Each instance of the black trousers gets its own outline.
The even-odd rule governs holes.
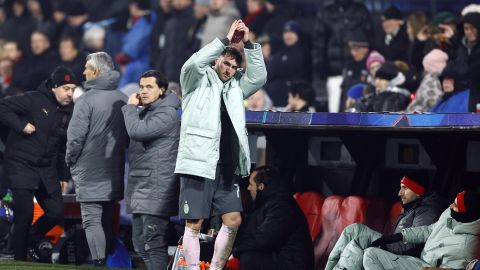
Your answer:
[[[37,190],[25,189],[12,189],[14,204],[14,227],[13,234],[14,260],[26,260],[27,250],[29,246],[33,245],[43,238],[46,233],[54,227],[54,226],[63,222],[64,208],[62,195],[60,189],[56,193],[48,194],[43,184],[40,184],[40,188]],[[34,203],[33,202],[34,196],[44,211],[44,214],[32,225]]]
[[[249,252],[241,253],[239,257],[241,270],[274,270],[283,269],[281,264],[278,263],[278,259],[271,253],[267,253],[258,251],[253,251]]]

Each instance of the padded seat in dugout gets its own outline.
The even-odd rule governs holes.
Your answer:
[[[312,238],[312,241],[317,237],[321,230],[322,222],[321,213],[323,204],[325,199],[325,197],[318,193],[314,192],[305,192],[300,194],[296,194],[295,198],[299,206],[303,212],[305,216],[308,223],[309,229],[310,234]]]
[[[335,244],[345,227],[351,224],[356,223],[365,224],[376,230],[381,231],[384,227],[386,218],[385,213],[386,213],[384,205],[382,202],[375,200],[370,201],[362,197],[356,196],[350,196],[346,197],[338,196],[329,196],[324,201],[322,208],[322,228],[320,233],[314,244],[315,264],[315,269],[324,269],[329,255]]]

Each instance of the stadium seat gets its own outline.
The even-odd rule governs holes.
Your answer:
[[[312,242],[320,232],[321,228],[321,214],[322,206],[324,202],[325,198],[318,193],[314,192],[306,192],[304,193],[298,193],[295,197],[297,202],[299,206],[302,210],[307,220],[311,237],[312,237]]]

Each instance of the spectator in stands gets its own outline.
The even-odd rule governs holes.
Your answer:
[[[314,98],[314,92],[311,86],[308,82],[304,81],[295,81],[289,86],[288,91],[288,103],[286,111],[293,112],[315,112],[315,109],[311,106],[313,102]]]
[[[148,270],[167,269],[168,261],[168,249],[167,236],[170,216],[178,214],[178,180],[175,176],[174,172],[179,140],[180,122],[177,111],[180,106],[180,101],[175,94],[167,90],[168,82],[163,74],[154,70],[143,72],[140,78],[138,93],[134,93],[129,97],[128,104],[122,107],[126,128],[130,138],[129,151],[129,177],[127,187],[127,211],[133,214],[132,231],[132,239],[135,250],[143,260]]]
[[[65,10],[67,17],[67,23],[63,29],[62,36],[69,36],[73,37],[77,40],[82,40],[84,32],[84,26],[87,21],[89,16],[85,4],[80,0],[72,0],[65,6]]]
[[[52,5],[50,0],[29,0],[26,1],[28,9],[32,17],[36,22],[36,29],[47,31],[52,31],[53,24],[52,19]]]
[[[376,72],[385,62],[385,58],[377,51],[371,51],[366,61],[366,66],[368,73],[367,81],[367,85],[365,89],[365,94],[375,93],[375,76]]]
[[[83,42],[84,48],[87,53],[102,52],[105,48],[105,42],[106,32],[105,28],[104,28],[97,25],[90,27],[89,29],[84,32],[82,40]]]
[[[265,87],[265,89],[275,105],[276,106],[286,106],[288,99],[288,86],[294,81],[304,79],[306,71],[305,69],[306,61],[301,41],[301,25],[296,21],[291,20],[286,22],[284,26],[283,39],[284,47],[272,55],[271,58],[266,61],[268,76],[268,81]]]
[[[402,14],[399,9],[394,6],[391,6],[385,10],[382,14],[382,25],[383,33],[376,38],[374,47],[384,56],[387,61],[392,61],[400,60],[406,62],[408,61],[408,53],[409,41],[404,20]]]
[[[39,259],[37,245],[47,232],[56,225],[61,223],[63,218],[63,206],[62,191],[67,185],[70,175],[64,160],[66,135],[73,108],[72,98],[76,83],[74,75],[71,71],[64,67],[57,67],[51,75],[36,91],[32,91],[22,96],[9,97],[0,101],[0,122],[10,129],[10,133],[6,143],[4,168],[5,172],[2,187],[7,187],[12,190],[15,203],[15,213],[13,239],[15,260],[26,260],[27,249],[31,249],[29,253],[33,260]],[[32,225],[34,196],[45,213]]]
[[[448,56],[444,51],[438,49],[434,49],[425,56],[423,60],[423,65],[425,72],[425,74],[419,87],[415,94],[415,97],[409,105],[406,110],[407,113],[420,112],[427,112],[442,99],[443,93],[441,83],[439,76],[447,64]]]
[[[356,111],[363,112],[396,112],[404,110],[408,105],[410,101],[410,92],[398,86],[405,82],[405,77],[392,62],[385,62],[377,71],[375,75],[375,84],[376,88],[375,93],[370,94],[359,101],[355,107]]]
[[[159,69],[158,64],[157,64],[160,57],[162,51],[165,45],[165,38],[164,31],[166,22],[170,15],[171,11],[171,0],[159,0],[158,3],[159,3],[158,8],[154,11],[156,14],[156,20],[152,28],[150,39],[151,44],[150,63],[151,66],[156,69]]]
[[[461,70],[467,68],[466,72],[470,80],[475,80],[478,76],[478,66],[480,66],[480,19],[480,12],[472,12],[467,14],[463,18],[463,28],[465,36],[462,40],[461,45],[459,49],[457,58],[455,61],[456,66],[456,70],[461,72]],[[470,98],[469,105],[469,111],[476,111],[476,104],[480,102],[480,91],[473,91]]]
[[[355,105],[358,100],[364,96],[366,85],[361,83],[360,83],[353,85],[347,92],[347,98],[345,102],[345,110],[348,112],[355,112]]]
[[[454,64],[450,64],[445,67],[440,76],[442,83],[443,95],[441,99],[431,108],[431,112],[443,113],[464,112],[464,113],[469,111],[468,106],[470,92],[466,75],[459,72]]]
[[[418,70],[420,76],[423,68],[422,64],[423,54],[424,56],[423,47],[420,50],[419,47],[415,45],[422,43],[418,41],[418,34],[425,29],[428,28],[428,21],[426,16],[422,11],[417,11],[410,14],[406,22],[406,29],[408,37],[410,42],[408,50],[408,65],[413,69]]]
[[[234,21],[240,18],[240,14],[234,3],[230,0],[210,0],[209,7],[209,12],[205,25],[200,47],[202,47],[209,43],[216,38],[224,37],[229,31],[229,27],[232,23]]]
[[[457,195],[453,203],[443,212],[438,220],[433,224],[425,226],[406,228],[399,232],[392,235],[386,235],[374,241],[371,245],[365,252],[363,259],[363,267],[367,270],[385,269],[393,266],[397,269],[420,269],[423,267],[464,268],[465,264],[478,256],[478,248],[480,244],[480,193],[468,190],[462,192]],[[396,243],[401,241],[407,244],[425,244],[423,249],[419,258],[411,256],[399,256],[390,252],[376,247],[380,247],[387,244]]]
[[[435,222],[441,214],[442,202],[437,193],[427,193],[427,176],[425,173],[417,172],[405,175],[400,182],[400,189],[398,195],[401,201],[403,210],[395,223],[393,233],[398,233],[408,228],[424,226],[429,225]],[[374,240],[379,239],[383,235],[379,232],[377,232],[362,224],[352,224],[345,228],[330,254],[325,270],[336,269],[362,269],[362,259],[365,249],[374,243]],[[398,242],[398,243],[383,246],[384,249],[398,255],[407,255],[418,256],[423,246],[413,242],[409,243]]]
[[[284,182],[279,180],[278,173],[274,172],[267,167],[259,167],[254,170],[249,179],[248,191],[254,203],[253,211],[248,213],[245,221],[240,228],[233,254],[236,258],[240,258],[240,265],[242,270],[262,269],[309,270],[313,269],[313,247],[305,217]]]
[[[21,50],[25,52],[29,52],[30,44],[30,38],[32,34],[36,29],[36,23],[29,12],[26,5],[26,1],[22,0],[12,0],[11,3],[12,14],[6,21],[3,25],[3,34],[2,38],[5,38],[16,42]],[[47,78],[50,73],[47,73],[43,79]],[[35,87],[39,85],[37,84]],[[48,71],[51,72],[52,70]]]
[[[261,35],[264,26],[268,20],[268,13],[266,7],[266,0],[246,0],[248,14],[243,18],[243,22],[249,27],[250,31],[250,40],[254,40]]]
[[[10,85],[12,79],[14,66],[13,61],[8,58],[4,58],[0,59],[0,98],[2,98],[7,95],[8,95],[7,91]]]
[[[72,37],[62,37],[60,41],[59,48],[59,52],[61,60],[61,64],[71,69],[74,73],[76,78],[80,81],[84,81],[84,77],[83,72],[85,64],[85,55],[80,51],[78,46],[81,44]]]
[[[265,23],[261,32],[263,34],[269,35],[272,41],[276,40],[281,41],[283,34],[283,28],[286,22],[294,19],[294,13],[290,4],[288,0],[267,0],[265,4],[268,19]],[[273,46],[272,54],[276,52],[277,46]]]
[[[180,217],[186,219],[186,226],[183,241],[186,261],[191,269],[197,269],[200,255],[199,232],[204,219],[221,214],[223,223],[215,241],[215,248],[210,269],[215,270],[222,269],[231,251],[237,230],[241,222],[242,207],[239,192],[238,181],[250,173],[250,157],[245,128],[245,114],[243,100],[262,87],[266,80],[267,74],[259,44],[250,42],[249,38],[249,29],[239,20],[233,23],[226,37],[222,40],[216,39],[191,56],[182,68],[181,78],[183,110],[179,149],[175,172],[180,174],[181,187],[180,198]],[[246,57],[246,71],[243,75],[237,72],[237,68],[242,65],[242,56],[234,47],[228,47],[235,31],[244,31],[242,43]]]
[[[273,105],[274,105],[270,98],[264,89],[260,89],[248,98],[247,103],[247,109],[253,111],[264,111],[272,109]]]
[[[12,86],[17,87],[25,91],[30,91],[36,89],[42,81],[49,77],[50,74],[60,62],[60,59],[56,51],[51,48],[51,44],[47,33],[36,30],[31,36],[31,48],[32,54],[22,59],[22,68],[14,70],[12,81]]]
[[[372,33],[372,24],[369,11],[364,4],[350,0],[335,0],[334,3],[327,5],[319,10],[315,24],[315,29],[313,35],[313,75],[315,88],[319,88],[319,81],[326,81],[326,87],[327,91],[329,112],[338,112],[340,108],[342,75],[342,71],[350,57],[350,49],[344,35],[349,32],[362,31],[369,37]]]
[[[127,97],[117,90],[120,74],[114,70],[114,65],[110,56],[104,52],[98,52],[87,56],[84,74],[86,78],[84,85],[86,92],[76,100],[71,122],[68,129],[67,142],[66,161],[70,168],[76,191],[77,199],[80,203],[83,225],[86,235],[89,248],[95,265],[105,265],[105,259],[112,247],[112,214],[114,202],[123,199],[125,152],[128,137],[121,111],[121,107],[126,104]]]
[[[343,80],[341,86],[342,90],[340,111],[345,111],[345,107],[347,96],[347,92],[354,84],[367,82],[368,72],[366,68],[366,61],[369,54],[369,41],[366,36],[362,31],[358,30],[349,34],[348,34],[347,38],[350,49],[352,60],[348,61],[343,71]]]
[[[194,36],[189,35],[192,29],[195,24],[195,20],[192,0],[171,0],[172,9],[171,14],[165,25],[164,33],[165,41],[165,45],[162,50],[160,58],[158,63],[160,71],[165,74],[169,81],[180,82],[180,71],[183,64],[194,51],[193,44]]]
[[[121,70],[123,70],[119,86],[122,87],[130,83],[136,82],[143,72],[150,68],[150,39],[151,31],[156,20],[156,13],[150,11],[150,0],[130,0],[130,21],[131,27],[123,38],[122,51],[116,55],[116,61],[120,66]]]

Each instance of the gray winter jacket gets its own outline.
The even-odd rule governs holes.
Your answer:
[[[435,267],[452,268],[461,268],[469,262],[477,257],[480,246],[480,219],[469,223],[462,223],[458,222],[451,217],[451,211],[448,207],[441,215],[437,222],[428,226],[407,228],[402,231],[403,239],[406,243],[426,243],[420,257],[420,259]]]
[[[125,105],[122,109],[128,134],[130,138],[129,157],[129,174],[127,188],[127,212],[132,213],[138,213],[163,216],[175,215],[178,211],[178,180],[175,176],[174,172],[178,149],[180,129],[180,120],[176,110],[180,107],[180,101],[173,92],[167,91],[164,97],[142,108],[138,108],[134,105]]]
[[[435,223],[438,219],[443,210],[444,205],[438,194],[433,193],[424,198],[417,200],[410,209],[401,213],[398,218],[395,227],[394,233],[398,233],[406,228],[423,226]],[[398,242],[396,243],[387,245],[387,250],[396,254],[402,255],[419,255],[424,245],[417,245],[409,243]]]
[[[94,79],[85,82],[84,88],[88,91],[77,99],[70,124],[67,133],[67,139],[66,162],[70,167],[76,190],[77,200],[82,202],[110,201],[123,199],[125,155],[126,146],[128,139],[121,109],[126,103],[127,97],[117,89],[120,74],[116,71],[111,71],[100,75]]]

